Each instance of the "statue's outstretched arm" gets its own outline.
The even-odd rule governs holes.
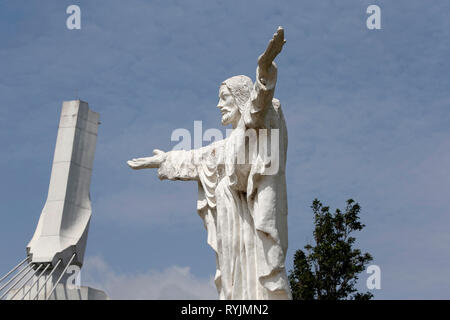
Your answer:
[[[128,166],[136,170],[150,168],[158,168],[158,175],[161,180],[165,179],[174,180],[199,180],[198,166],[209,159],[209,160],[214,159],[214,161],[209,161],[208,165],[219,162],[214,158],[219,156],[219,149],[223,144],[223,142],[218,142],[207,146],[187,151],[183,150],[174,150],[166,152],[156,149],[153,152],[154,156],[142,158],[133,159],[127,162]]]
[[[186,151],[182,150],[165,152],[155,149],[153,152],[154,156],[150,157],[138,158],[127,161],[128,166],[133,169],[136,170],[151,168],[158,168],[158,175],[161,180],[165,179],[174,180],[197,180],[198,176],[196,166],[193,160],[193,154],[196,150]]]
[[[149,168],[159,168],[161,165],[165,160],[167,156],[168,155],[164,152],[160,150],[154,148],[153,153],[154,154],[152,157],[136,158],[126,162],[131,169],[137,170]]]
[[[247,124],[253,127],[258,127],[264,116],[266,108],[271,105],[277,79],[277,67],[274,60],[281,51],[283,46],[286,41],[284,37],[284,30],[282,27],[278,27],[277,31],[269,42],[265,52],[260,55],[258,59],[258,64],[256,72],[256,79],[251,97],[251,106],[246,115],[244,115]]]
[[[158,175],[160,179],[181,180],[196,180],[198,177],[196,167],[192,160],[191,151],[182,151],[184,150],[165,152],[155,149],[152,157],[136,158],[126,162],[131,169],[137,170],[151,168],[158,168]]]

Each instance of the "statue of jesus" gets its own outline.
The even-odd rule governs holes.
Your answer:
[[[155,149],[152,156],[128,161],[128,165],[133,169],[158,168],[159,179],[180,180],[184,181],[193,180],[198,181],[198,194],[197,209],[207,231],[207,241],[216,254],[216,267],[215,282],[220,299],[292,299],[285,267],[285,261],[288,244],[286,181],[285,174],[287,143],[287,132],[284,118],[279,101],[273,97],[277,78],[277,67],[274,60],[281,51],[285,41],[283,28],[279,27],[263,54],[259,56],[255,84],[249,77],[241,75],[229,78],[220,85],[218,106],[222,115],[221,123],[225,126],[231,125],[233,130],[226,138],[201,148],[190,150],[175,150],[167,152]]]

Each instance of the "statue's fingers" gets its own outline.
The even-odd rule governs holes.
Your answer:
[[[283,37],[284,35],[284,29],[282,27],[278,27],[276,34],[279,36]]]
[[[283,38],[278,38],[277,41],[276,45],[273,51],[273,60],[281,51],[283,46],[286,42],[287,41]]]
[[[275,41],[276,41],[276,46],[277,48],[283,45],[284,43],[284,37],[277,37]]]
[[[262,57],[264,62],[265,62],[271,59],[272,54],[271,54],[273,50],[274,44],[274,39],[271,39],[268,44],[266,51],[263,53]]]
[[[281,29],[277,30],[277,32],[274,36],[275,39],[280,40],[284,38],[284,29]]]

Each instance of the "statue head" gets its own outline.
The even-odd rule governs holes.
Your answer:
[[[252,80],[246,76],[240,75],[229,78],[222,83],[219,89],[219,101],[217,107],[221,110],[222,116],[222,125],[225,126],[231,124],[235,127],[239,121],[242,113],[243,113],[250,97],[251,89],[253,85]]]

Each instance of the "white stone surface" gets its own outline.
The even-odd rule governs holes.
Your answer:
[[[79,100],[74,101],[67,101],[63,103],[56,144],[47,199],[43,209],[35,232],[27,247],[27,251],[31,256],[31,263],[50,263],[54,265],[61,258],[64,267],[75,252],[76,256],[72,263],[82,267],[91,213],[91,204],[89,192],[99,120],[99,114],[90,110],[87,103]]]
[[[217,267],[215,281],[218,292],[221,299],[292,299],[285,267],[285,260],[288,243],[287,228],[287,203],[285,173],[287,142],[287,132],[284,118],[279,101],[273,98],[277,75],[277,67],[273,61],[280,52],[285,42],[283,29],[279,28],[265,51],[259,58],[255,84],[247,76],[237,76],[225,80],[220,87],[218,107],[222,114],[222,125],[232,125],[233,131],[227,138],[202,148],[188,151],[181,150],[166,152],[154,149],[154,156],[129,160],[128,164],[132,169],[158,168],[159,179],[182,180],[198,180],[198,193],[197,210],[208,232],[208,244],[215,250]],[[255,130],[257,139],[245,139],[251,135],[251,129]],[[268,133],[267,144],[262,140],[264,131]],[[242,155],[247,155],[248,160],[240,162]]]

